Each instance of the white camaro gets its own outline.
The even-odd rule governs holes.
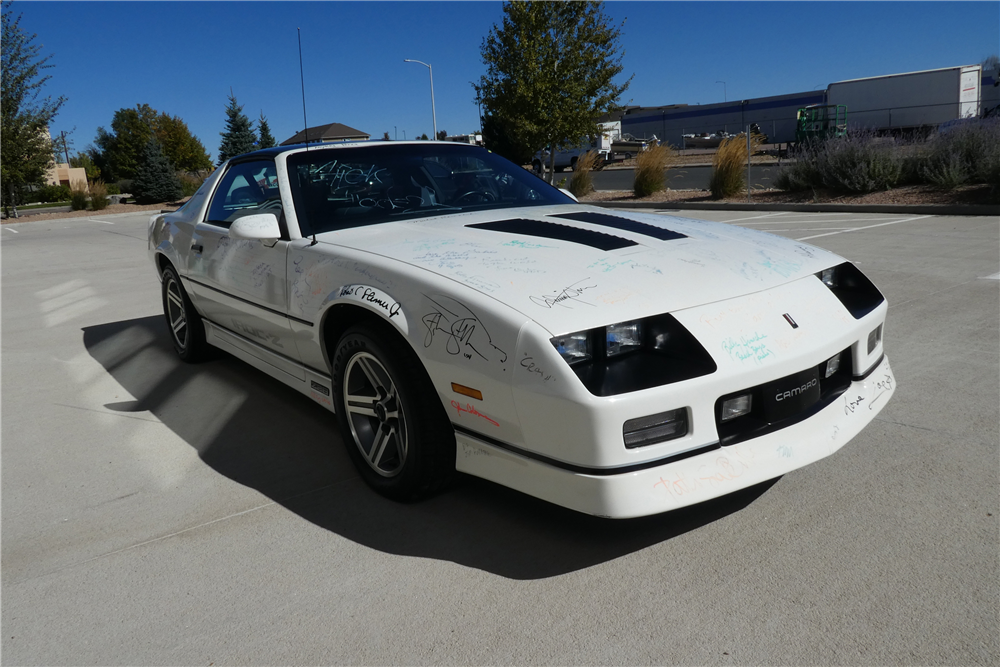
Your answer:
[[[196,361],[215,345],[289,385],[338,414],[342,438],[361,475],[375,490],[395,499],[414,499],[440,489],[458,469],[582,512],[619,518],[653,514],[690,505],[777,477],[837,451],[874,418],[896,390],[882,342],[886,303],[880,292],[851,262],[810,245],[730,225],[589,207],[483,148],[438,142],[367,142],[263,150],[234,158],[217,170],[180,211],[150,218],[149,243],[175,348],[184,361]]]

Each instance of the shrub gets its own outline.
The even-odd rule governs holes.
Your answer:
[[[889,137],[877,137],[871,130],[849,131],[846,136],[806,142],[792,153],[793,162],[782,166],[775,180],[776,187],[784,190],[795,191],[823,187],[838,191],[861,192],[870,192],[889,189],[904,182],[913,182],[919,158],[907,154],[907,146]]]
[[[734,196],[747,189],[746,172],[746,167],[748,160],[747,138],[745,133],[722,141],[713,159],[713,170],[710,180],[709,188],[714,199],[721,199]],[[750,155],[757,150],[763,138],[758,134],[751,134]]]
[[[105,209],[109,205],[107,188],[103,182],[104,181],[97,180],[90,184],[91,208],[96,211]]]
[[[895,140],[889,137],[878,137],[870,130],[849,131],[846,136],[832,139],[822,143],[815,157],[815,163],[823,185],[834,190],[864,193],[890,189],[900,183],[903,173],[903,157]]]
[[[71,191],[70,201],[71,209],[75,211],[80,210],[84,210],[87,208],[89,193],[82,183],[76,183]]]
[[[122,194],[119,186],[115,183],[111,183],[105,185],[108,194],[113,195]]]
[[[574,196],[579,197],[585,195],[594,190],[593,181],[591,172],[598,167],[598,162],[602,159],[595,151],[588,151],[578,157],[575,163],[572,176],[570,180],[568,189]]]
[[[1000,120],[994,119],[965,121],[934,137],[928,142],[922,162],[918,170],[921,180],[945,189],[951,189],[966,183],[991,183],[990,174],[1000,169]]]
[[[774,182],[778,189],[789,191],[801,191],[816,188],[822,186],[822,180],[816,165],[816,155],[820,147],[821,140],[809,140],[790,152],[789,156],[790,160],[781,165]]]
[[[191,196],[196,193],[198,189],[203,183],[205,179],[204,177],[195,176],[187,173],[179,172],[177,177],[181,185],[182,196],[187,197]]]
[[[132,194],[132,179],[122,179],[117,182],[117,186],[119,189],[119,194]]]
[[[47,185],[42,187],[35,193],[34,199],[39,202],[46,203],[69,201],[71,190],[68,185]]]
[[[678,155],[672,147],[666,144],[657,144],[637,154],[633,190],[636,197],[644,197],[666,189],[666,171],[678,163]]]

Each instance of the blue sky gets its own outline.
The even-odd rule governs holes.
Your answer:
[[[296,27],[301,29],[309,126],[340,122],[380,138],[385,130],[401,139],[432,132],[428,68],[402,61],[408,57],[433,65],[438,129],[454,134],[478,130],[478,113],[471,84],[484,72],[479,49],[490,28],[502,19],[501,2],[59,2],[15,0],[12,12],[23,14],[22,28],[36,34],[45,54],[53,54],[46,93],[69,98],[51,128],[53,136],[73,129],[73,147],[80,152],[93,142],[98,125],[109,128],[115,110],[145,102],[157,110],[181,117],[213,157],[217,156],[230,87],[252,120],[263,111],[279,143],[302,128],[302,108]],[[608,2],[605,12],[622,26],[625,74],[635,76],[622,101],[645,106],[678,103],[697,104],[821,89],[839,80],[977,63],[1000,50],[1000,2]]]

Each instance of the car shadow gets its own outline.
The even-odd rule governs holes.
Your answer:
[[[82,331],[85,348],[135,400],[106,404],[107,409],[119,412],[150,412],[195,450],[206,464],[229,479],[251,488],[312,523],[358,543],[387,553],[445,560],[517,580],[552,577],[606,562],[683,534],[741,510],[774,485],[774,480],[712,501],[651,517],[616,521],[579,514],[481,479],[463,475],[452,489],[419,503],[402,504],[384,499],[369,489],[355,472],[336,428],[335,416],[297,392],[223,352],[204,364],[188,365],[176,359],[162,315],[87,327]]]

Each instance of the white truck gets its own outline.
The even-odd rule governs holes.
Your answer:
[[[827,105],[846,105],[848,126],[856,128],[868,128],[880,130],[909,130],[932,127],[958,119],[975,117],[979,114],[981,65],[970,65],[842,81],[830,84],[827,90]]]
[[[587,138],[582,138],[579,146],[569,149],[557,150],[555,156],[555,171],[561,172],[568,167],[574,170],[578,158],[588,151],[596,151],[599,157],[598,168],[603,167],[604,163],[611,159],[611,143],[609,138],[603,134],[598,136]],[[535,154],[532,163],[533,170],[537,175],[550,168],[550,152],[547,148]]]

